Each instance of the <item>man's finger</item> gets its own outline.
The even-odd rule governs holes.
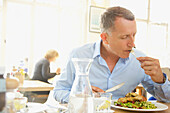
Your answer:
[[[154,75],[153,74],[153,72],[151,71],[145,71],[145,75],[146,74],[150,76]]]
[[[140,66],[145,70],[143,71],[151,71],[153,68],[153,66],[142,66],[144,67]]]
[[[150,66],[154,66],[156,64],[152,61],[143,61],[145,62],[141,62],[141,67]]]
[[[137,60],[141,61],[139,62],[148,61],[152,61],[156,60],[150,57],[138,57]]]
[[[96,92],[105,92],[103,90],[97,87],[93,86],[91,86],[93,91]]]

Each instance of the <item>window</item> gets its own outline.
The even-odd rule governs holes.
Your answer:
[[[145,19],[147,19],[148,11],[148,0],[110,0],[110,6],[119,6],[129,9],[131,11],[132,11],[136,18]]]
[[[0,0],[0,26],[1,24],[2,25],[2,12],[3,4],[3,0]],[[1,44],[2,39],[1,41],[2,38],[2,34],[1,36],[2,32],[2,26],[1,26],[0,30],[0,46]]]
[[[159,55],[161,54],[162,50],[166,48],[167,44],[165,43],[167,42],[166,37],[166,26],[154,24],[151,24],[150,26],[149,33],[148,42],[153,42],[149,44],[149,48],[153,48],[151,49],[153,50],[147,49],[151,51],[156,51],[155,53],[151,52],[148,53],[153,54],[160,56]]]
[[[56,7],[48,7],[40,5],[38,5],[35,7],[34,18],[34,22],[33,26],[34,32],[34,46],[33,44],[34,50],[34,57],[37,57],[34,59],[34,63],[35,62],[44,56],[44,54],[47,50],[51,48],[52,49],[58,48],[58,44],[59,36],[58,37],[59,31],[58,33],[59,29],[58,26],[59,16],[58,16],[59,14]]]
[[[37,61],[44,56],[45,52],[50,49],[56,49],[59,53],[61,64],[64,64],[67,58],[69,53],[73,48],[78,46],[83,43],[85,35],[84,29],[85,29],[86,10],[86,6],[83,5],[88,3],[86,1],[74,0],[70,1],[66,0],[0,0],[0,27],[5,30],[0,29],[0,33],[5,34],[4,38],[7,42],[5,46],[6,48],[1,49],[6,52],[6,57],[1,59],[2,62],[5,59],[8,70],[14,65],[18,65],[21,60],[28,58],[29,66],[29,74],[31,74],[34,66]],[[2,15],[2,9],[8,9],[3,13],[5,16]],[[5,23],[2,27],[2,18],[4,18]],[[8,6],[2,7],[3,2]],[[0,35],[1,40],[2,35]]]
[[[137,48],[138,49],[145,53],[146,52],[147,52],[148,45],[147,41],[148,43],[147,38],[147,23],[142,21],[137,21],[137,33],[135,37],[135,44]]]
[[[5,65],[4,62],[4,57],[6,57],[2,54],[4,54],[4,38],[2,38],[4,34],[2,32],[2,27],[3,23],[2,25],[3,21],[3,15],[2,17],[3,11],[3,9],[2,11],[3,7],[3,0],[0,0],[0,26],[1,24],[0,29],[0,60],[1,64],[0,65]]]
[[[0,25],[2,25],[2,13],[3,2],[4,1],[0,0]],[[2,34],[2,26],[1,26],[0,30],[0,34]],[[1,39],[2,35],[0,35],[0,45],[1,43]]]
[[[3,1],[3,0],[0,0],[0,8],[2,11]]]
[[[12,2],[8,2],[6,24],[6,42],[7,40],[6,47],[6,63],[8,67],[12,65],[17,65],[17,64],[20,60],[25,58],[28,57],[29,52],[29,48],[30,40],[29,40],[31,35],[30,34],[31,23],[30,22],[31,8],[29,5],[25,4],[19,4]]]
[[[170,18],[170,16],[166,15],[169,14],[170,6],[169,8],[170,1],[168,0],[162,0],[164,1],[160,0],[150,0],[150,20],[154,22],[162,23],[166,23],[169,22]]]

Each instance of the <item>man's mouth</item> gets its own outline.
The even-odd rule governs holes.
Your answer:
[[[130,53],[132,50],[125,50],[125,51]]]

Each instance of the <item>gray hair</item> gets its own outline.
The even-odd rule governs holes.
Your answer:
[[[110,32],[110,28],[114,29],[115,25],[114,27],[114,22],[116,19],[116,17],[123,17],[125,19],[133,21],[135,18],[133,14],[130,10],[117,6],[118,7],[113,7],[106,9],[106,11],[102,14],[101,19],[101,32],[105,32],[108,33]]]

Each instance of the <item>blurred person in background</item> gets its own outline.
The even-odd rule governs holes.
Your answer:
[[[53,78],[55,76],[60,74],[61,69],[59,68],[57,68],[56,73],[50,73],[50,62],[54,62],[57,60],[55,59],[59,57],[59,56],[58,52],[55,50],[48,50],[45,55],[45,57],[41,59],[36,63],[34,71],[32,80],[38,80],[48,83],[48,79]]]

